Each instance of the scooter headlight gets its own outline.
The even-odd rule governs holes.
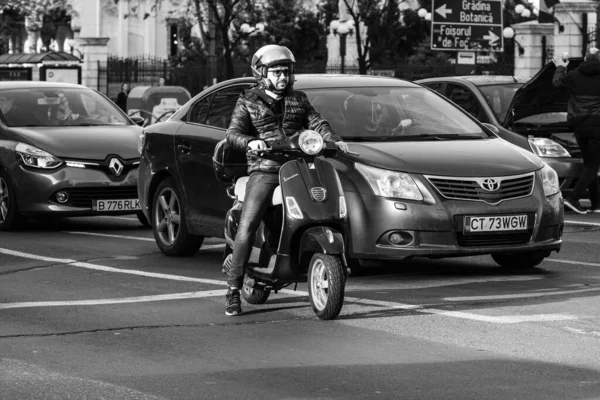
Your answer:
[[[311,130],[305,130],[300,134],[298,142],[300,147],[302,151],[309,155],[315,155],[322,151],[324,146],[324,142],[322,136],[318,132]]]

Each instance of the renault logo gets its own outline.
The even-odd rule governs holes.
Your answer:
[[[109,165],[109,169],[116,177],[120,176],[123,171],[124,167],[122,163],[117,159],[113,157],[110,161]]]
[[[483,189],[489,191],[495,191],[499,189],[500,187],[500,182],[497,180],[493,178],[487,178],[482,180],[480,184]]]

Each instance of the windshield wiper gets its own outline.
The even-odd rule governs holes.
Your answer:
[[[416,140],[414,139],[425,140],[439,141],[448,140],[458,140],[467,139],[471,140],[476,139],[483,139],[483,137],[476,135],[454,134],[433,135],[431,134],[421,134],[417,135],[403,135],[390,137],[399,140]]]

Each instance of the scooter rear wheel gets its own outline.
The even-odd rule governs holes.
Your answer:
[[[309,267],[308,284],[309,298],[314,312],[320,319],[327,320],[335,319],[341,311],[344,302],[345,284],[345,277],[344,268],[339,257],[316,253],[311,259]]]
[[[252,304],[264,304],[269,297],[270,293],[270,289],[264,289],[252,288],[248,286],[244,285],[241,292],[242,296],[247,303]]]

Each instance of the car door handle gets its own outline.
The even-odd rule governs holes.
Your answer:
[[[187,155],[191,153],[191,147],[187,145],[178,145],[177,148],[180,154],[182,154]]]

